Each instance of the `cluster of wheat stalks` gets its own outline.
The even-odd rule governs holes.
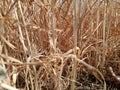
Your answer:
[[[106,90],[106,81],[111,82],[109,81],[116,82],[119,86],[120,80],[118,74],[120,74],[120,63],[119,59],[120,43],[120,0],[0,0],[0,65],[6,68],[8,74],[7,78],[3,82],[21,90],[64,90],[68,88],[71,90],[77,89],[83,85],[82,81],[79,80],[86,77],[82,76],[81,73],[84,73],[89,76],[89,74],[93,75],[99,83],[100,87]],[[111,81],[110,77],[114,78]]]

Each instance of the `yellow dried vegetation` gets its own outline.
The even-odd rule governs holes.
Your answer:
[[[119,79],[120,71],[120,4],[119,0],[0,0],[0,64],[7,69],[8,75],[4,82],[18,89],[23,90],[84,90],[95,90],[100,89],[107,90],[107,88],[119,88],[120,82],[120,77]],[[110,85],[114,82],[113,86]]]

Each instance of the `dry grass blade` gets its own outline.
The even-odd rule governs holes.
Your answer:
[[[111,74],[118,82],[119,84],[120,82],[120,77],[116,75],[112,68],[113,67],[109,67],[109,70]]]
[[[101,83],[104,83],[104,90],[106,90],[106,84],[105,79],[101,72],[97,69],[90,65],[84,62],[83,60],[77,59],[78,62],[82,64],[95,76]],[[102,81],[103,81],[104,82],[102,82]]]
[[[3,83],[0,83],[0,87],[1,87],[8,90],[20,90],[13,87]]]
[[[17,22],[19,33],[20,33],[20,37],[19,38],[23,46],[23,47],[25,54],[27,50],[28,50],[25,44],[24,39],[22,32],[22,29],[20,25],[19,17],[17,16],[19,16],[17,12],[17,8],[15,7],[14,6],[14,10],[16,18],[18,23]],[[14,3],[14,0],[11,1]],[[19,2],[20,2],[20,1],[19,0]]]
[[[52,16],[51,20],[52,26],[52,32],[53,36],[52,34],[53,38],[52,36],[54,50],[56,53],[56,32],[55,28],[56,28],[55,15],[55,10],[54,12],[56,1],[58,0],[51,0],[51,8]]]
[[[26,24],[25,20],[22,9],[20,1],[18,1],[18,4],[22,18],[25,30],[25,31],[27,38],[28,43],[30,51],[32,54],[31,47],[29,36],[28,31],[26,26],[28,25]]]
[[[2,41],[6,43],[5,44],[9,46],[10,48],[15,49],[15,46],[10,43],[10,42],[6,40],[4,36],[0,35]]]
[[[78,38],[77,40],[78,35],[77,37],[78,29],[78,25],[77,27],[78,23],[78,15],[77,17],[78,11],[78,2],[79,4],[78,0],[75,0],[73,1],[74,5],[74,13],[73,24],[73,28],[74,32],[73,30],[74,40],[74,52],[75,56],[77,52],[76,46],[77,48],[77,42]],[[76,68],[77,64],[77,62],[76,58],[74,58],[72,68],[72,79],[75,80],[76,80],[76,75],[77,77],[76,72],[77,66]],[[76,87],[75,83],[73,81],[71,84],[71,90],[74,90]]]
[[[19,60],[12,57],[8,56],[4,54],[0,54],[0,58],[1,57],[5,59],[9,62],[9,60],[13,62],[20,63],[20,64],[24,63]]]

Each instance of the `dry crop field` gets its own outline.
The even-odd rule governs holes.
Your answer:
[[[0,0],[0,66],[0,90],[61,90],[120,90],[120,0]]]

